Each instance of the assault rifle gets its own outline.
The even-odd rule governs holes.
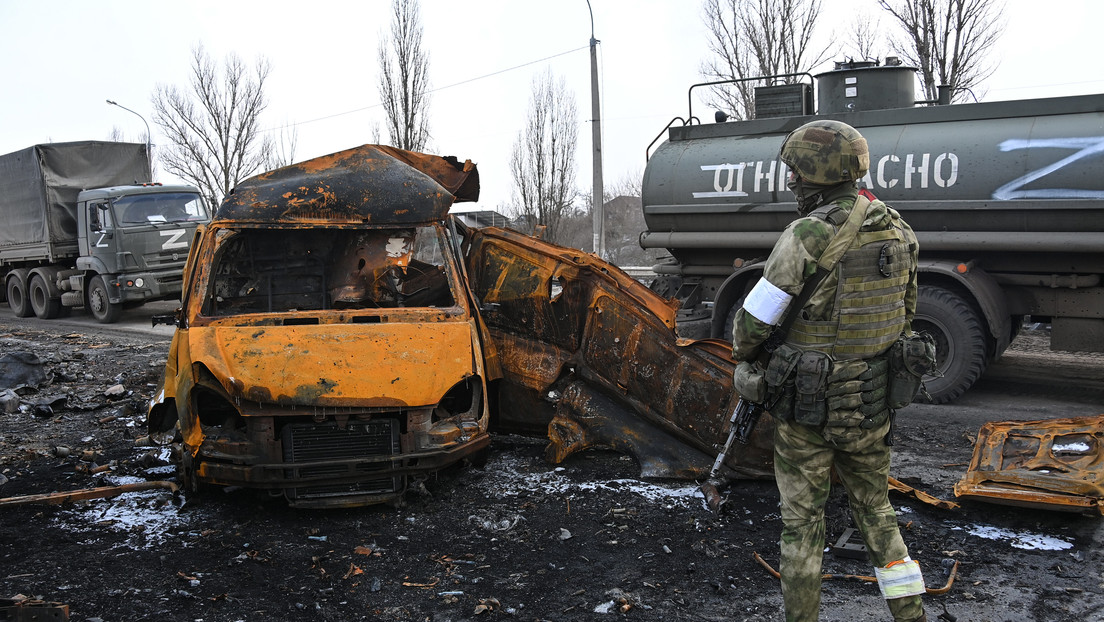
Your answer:
[[[730,418],[730,433],[723,447],[715,459],[708,478],[702,485],[701,489],[711,510],[715,513],[719,512],[721,501],[721,497],[718,486],[724,482],[717,478],[722,465],[729,452],[734,441],[738,441],[742,444],[747,444],[758,420],[764,409],[761,404],[754,403],[742,397],[738,401]]]

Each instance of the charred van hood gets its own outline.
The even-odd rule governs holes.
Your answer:
[[[444,219],[453,202],[478,200],[479,182],[477,169],[471,161],[460,162],[454,157],[438,157],[375,144],[358,147],[273,170],[248,179],[237,185],[216,212],[214,221],[288,223],[320,222],[377,225],[403,224],[438,221]]]
[[[435,405],[454,384],[476,373],[472,353],[472,326],[466,322],[429,322],[425,323],[380,323],[367,332],[363,325],[329,324],[300,326],[192,327],[189,332],[193,362],[208,367],[232,398],[264,404],[289,406],[418,407]]]

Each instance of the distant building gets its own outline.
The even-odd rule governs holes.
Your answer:
[[[615,198],[605,202],[603,206],[605,213],[610,214],[642,214],[642,202],[640,197],[636,196],[632,196],[620,195]]]

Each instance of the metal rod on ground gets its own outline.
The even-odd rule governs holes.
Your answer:
[[[944,586],[940,588],[935,588],[925,587],[926,594],[933,595],[939,595],[948,592],[951,588],[956,577],[959,564],[958,560],[955,560]],[[832,574],[826,573],[822,575],[822,580],[830,580],[847,579],[856,580],[864,582],[877,583],[877,578],[872,576],[843,574]],[[770,566],[757,552],[753,552],[753,557],[761,566],[767,570],[770,575],[777,579],[781,578],[780,573]]]
[[[168,489],[174,494],[179,492],[178,485],[169,481],[160,480],[153,481],[72,491],[12,497],[0,499],[0,507],[39,503],[50,504],[60,504],[71,501],[113,497],[129,492],[134,492],[161,488]]]

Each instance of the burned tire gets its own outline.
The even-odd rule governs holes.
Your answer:
[[[33,313],[27,293],[23,281],[16,275],[11,275],[7,281],[6,293],[8,303],[15,317],[22,318],[30,317]]]
[[[98,322],[107,324],[117,322],[123,311],[122,303],[111,303],[108,294],[108,288],[102,276],[92,278],[88,288],[87,297],[87,306],[90,313]]]
[[[27,297],[35,315],[41,319],[54,319],[61,316],[63,308],[59,297],[53,297],[45,280],[41,275],[35,274],[29,280]]]
[[[980,378],[987,365],[987,334],[978,312],[958,294],[944,288],[923,286],[919,288],[916,313],[912,325],[913,331],[930,333],[935,339],[937,375],[925,376],[925,385],[934,403],[941,404],[958,398]]]

